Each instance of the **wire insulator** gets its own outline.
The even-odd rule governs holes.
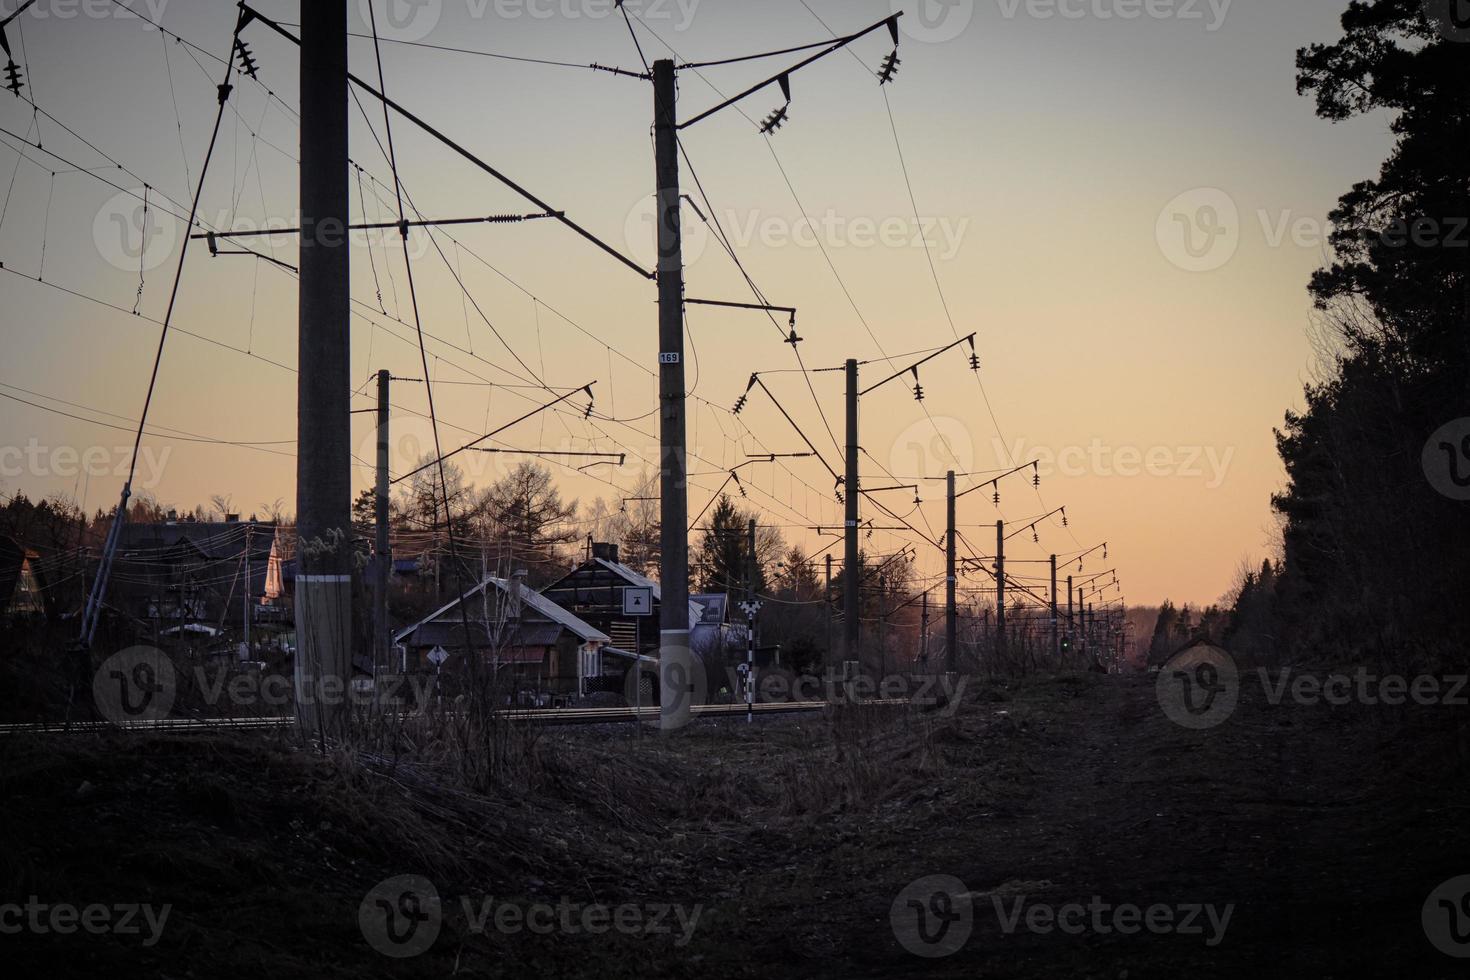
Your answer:
[[[898,57],[897,48],[885,57],[878,73],[880,85],[887,84],[893,80],[901,61]]]
[[[972,352],[969,358],[970,368],[975,371],[980,370],[980,360],[977,353]]]
[[[250,77],[256,78],[258,65],[245,42],[237,37],[236,42],[236,48],[239,54],[241,62],[241,70]]]
[[[769,113],[760,125],[760,132],[767,135],[771,134],[787,121],[789,110],[789,103]]]
[[[5,68],[6,82],[6,88],[11,91],[16,97],[20,97],[21,90],[25,84],[22,80],[20,68],[13,60],[9,60]]]

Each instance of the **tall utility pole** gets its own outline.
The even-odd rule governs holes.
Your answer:
[[[1054,659],[1058,659],[1060,655],[1058,620],[1057,577],[1057,556],[1053,553],[1050,557],[1050,609],[1051,631],[1051,645]]]
[[[879,656],[878,665],[878,674],[880,678],[886,676],[886,656],[888,631],[886,599],[887,587],[886,575],[880,571],[878,590],[878,608],[880,617],[878,651]]]
[[[929,645],[928,641],[929,627],[929,613],[928,592],[924,591],[921,595],[921,621],[920,644],[920,660],[925,666],[928,670],[928,657]]]
[[[299,572],[296,579],[297,652],[295,666],[297,724],[319,738],[339,734],[344,726],[351,651],[351,492],[350,483],[349,244],[346,230],[349,216],[347,0],[323,0],[301,6],[300,51],[300,207],[302,212],[299,269],[297,528]]]
[[[846,393],[846,448],[844,490],[845,522],[845,547],[843,581],[844,587],[844,659],[858,661],[858,671],[862,670],[859,648],[860,604],[860,583],[861,575],[858,536],[859,509],[858,440],[859,409],[858,404],[858,364],[856,359],[847,359],[845,363]]]
[[[1078,623],[1081,642],[1081,647],[1085,650],[1087,641],[1086,626],[1086,606],[1083,600],[1084,587],[1078,584],[1077,591],[1077,609]]]
[[[832,613],[832,575],[833,557],[829,552],[825,557],[825,580],[824,603],[825,617],[826,655],[827,666],[831,668],[832,664],[831,650],[832,646],[832,631],[831,627]]]
[[[955,472],[951,469],[946,475],[947,499],[946,562],[945,656],[945,672],[953,674],[957,669],[956,633],[957,625],[956,591],[957,587],[956,554],[956,509]]]
[[[757,617],[756,578],[757,563],[756,554],[756,544],[757,524],[753,517],[748,523],[747,554],[746,558],[745,595],[747,614],[747,639],[745,673],[745,697],[747,709],[746,715],[748,724],[753,722],[754,667],[755,635]]]
[[[683,360],[683,272],[681,236],[675,68],[672,60],[662,59],[653,64],[654,112],[654,141],[657,190],[657,266],[659,341],[661,551],[660,556],[660,724],[665,731],[683,727],[690,719],[690,703],[693,692],[693,657],[689,647],[685,376]]]
[[[245,651],[247,655],[245,659],[253,659],[251,643],[251,556],[253,521],[245,526],[245,542],[243,555],[244,569],[244,587],[242,591],[242,613]]]
[[[752,517],[748,522],[746,549],[745,599],[749,600],[755,598],[756,592],[755,583],[757,563],[756,547],[757,521]]]
[[[1067,627],[1067,635],[1070,646],[1075,646],[1074,622],[1073,585],[1073,575],[1067,575],[1067,596],[1068,600]]]
[[[390,642],[388,612],[388,596],[392,560],[389,533],[389,398],[390,372],[385,369],[377,373],[377,426],[375,512],[375,553],[374,613],[375,647],[374,670],[390,671]]]
[[[996,551],[995,572],[997,593],[996,642],[997,651],[1003,653],[1006,645],[1005,577],[1004,554],[1005,533],[1003,520],[996,520]]]

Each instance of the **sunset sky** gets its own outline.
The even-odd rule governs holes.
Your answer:
[[[1270,495],[1283,480],[1271,433],[1317,370],[1307,278],[1325,260],[1325,218],[1340,193],[1375,173],[1391,142],[1382,118],[1330,126],[1294,90],[1294,50],[1336,37],[1343,1],[894,0],[905,11],[897,80],[881,88],[871,73],[893,46],[883,30],[795,75],[789,122],[768,139],[732,108],[683,131],[688,158],[747,271],[773,304],[797,306],[804,364],[823,369],[860,357],[865,385],[974,330],[990,412],[961,349],[924,365],[922,405],[901,379],[863,401],[863,475],[870,486],[943,475],[949,443],[963,472],[1041,460],[1040,492],[1015,478],[963,500],[958,523],[978,551],[991,553],[997,516],[1020,525],[1061,504],[1069,515],[1007,545],[1022,560],[1109,544],[1109,555],[1131,604],[1217,600],[1241,563],[1272,553]],[[156,209],[186,210],[209,134],[221,66],[103,1],[40,0],[6,30],[36,106],[0,91],[0,263],[1,328],[0,493],[73,494],[89,511],[115,503],[154,352],[184,227]],[[583,420],[580,404],[517,426],[498,439],[501,446],[629,453],[624,467],[557,468],[566,494],[587,501],[656,493],[655,288],[559,224],[542,221],[435,231],[493,330],[466,300],[427,235],[414,233],[414,260],[445,447],[463,443],[547,399],[532,377],[562,389],[595,382],[597,412],[623,421]],[[225,494],[247,515],[280,498],[294,511],[296,279],[248,256],[211,257],[192,242],[175,315],[176,333],[165,351],[137,488],[180,507]],[[382,47],[388,93],[640,263],[652,266],[651,89],[643,82],[583,68],[483,57],[391,42]],[[778,411],[757,392],[737,420],[727,412],[757,370],[833,467],[841,461],[790,349],[762,314],[689,307],[691,516],[745,454],[806,449]],[[377,7],[384,37],[567,63],[643,67],[612,0],[391,0]],[[884,0],[629,0],[645,55],[703,62],[824,39],[876,22],[894,9]],[[200,211],[214,228],[295,224],[297,120],[259,84],[242,79],[226,112]],[[353,251],[353,378],[364,386],[353,407],[372,407],[371,372],[421,378],[401,254],[394,234]],[[534,208],[397,117],[392,123],[404,187],[423,214],[453,218]],[[811,551],[822,546],[797,524],[841,524],[831,478],[815,458],[743,467],[750,503]],[[223,0],[133,0],[136,8],[216,56],[227,53],[236,8]],[[686,207],[688,297],[750,301],[738,270]],[[796,54],[681,73],[679,115],[687,117],[799,59]],[[354,104],[351,153],[365,171],[353,218],[393,220],[390,170]],[[265,87],[296,105],[296,48],[255,24],[244,32]],[[146,180],[159,231],[149,242],[138,318],[137,201],[74,166],[135,192]],[[394,473],[433,445],[422,417],[394,417]],[[837,441],[843,438],[841,372],[809,376]],[[913,524],[938,534],[944,523],[943,483],[925,482]],[[490,482],[517,458],[478,454],[460,460],[475,483]],[[424,385],[395,382],[397,408],[425,412]],[[372,461],[372,416],[355,415],[356,456]],[[739,105],[757,122],[782,102],[774,88]],[[351,45],[354,70],[376,77],[371,40]],[[297,2],[258,0],[266,15],[296,22]],[[890,553],[914,536],[879,531],[867,547]],[[938,573],[940,552],[917,541],[923,573]],[[294,264],[295,241],[280,236],[269,250]],[[75,458],[89,450],[99,473],[84,476]],[[365,1],[352,3],[354,30],[365,31]],[[913,497],[898,491],[888,505],[908,515]],[[896,126],[914,197],[912,204],[891,126]],[[362,101],[381,136],[382,109]],[[683,189],[705,205],[686,167]]]

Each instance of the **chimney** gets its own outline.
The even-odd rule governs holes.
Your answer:
[[[512,573],[509,584],[509,601],[508,618],[518,622],[521,616],[522,600],[522,595],[525,579],[528,573],[525,568]]]
[[[619,560],[619,548],[617,544],[606,542],[594,542],[592,546],[592,556],[596,559],[602,559],[611,562],[617,563]]]
[[[168,523],[177,523],[177,511],[171,508],[167,511],[166,518]]]

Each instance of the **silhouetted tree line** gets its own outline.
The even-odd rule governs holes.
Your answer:
[[[1315,97],[1319,117],[1335,122],[1370,113],[1389,113],[1396,144],[1376,179],[1362,181],[1341,197],[1332,217],[1333,262],[1313,275],[1310,287],[1319,316],[1324,372],[1306,388],[1306,409],[1289,413],[1276,438],[1288,481],[1272,502],[1282,521],[1284,563],[1279,570],[1267,567],[1240,592],[1231,616],[1232,628],[1255,644],[1274,636],[1274,650],[1403,661],[1438,656],[1459,644],[1470,622],[1464,570],[1470,537],[1464,502],[1452,500],[1430,481],[1469,483],[1470,446],[1430,438],[1442,425],[1470,414],[1470,130],[1470,44],[1452,42],[1429,20],[1421,0],[1352,2],[1342,19],[1344,37],[1335,44],[1311,46],[1298,52],[1298,93]]]

